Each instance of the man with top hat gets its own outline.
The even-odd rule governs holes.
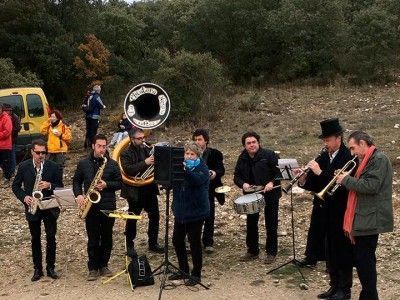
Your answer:
[[[315,264],[325,253],[330,280],[330,288],[325,292],[318,295],[319,299],[351,299],[352,273],[352,264],[351,245],[349,241],[345,236],[342,228],[348,193],[345,188],[340,187],[331,195],[326,194],[324,200],[320,200],[316,195],[313,200],[313,207],[308,235],[306,251],[306,258],[303,264]],[[343,130],[337,118],[323,120],[320,124],[322,132],[319,137],[322,141],[324,146],[324,150],[318,158],[310,161],[307,166],[311,171],[299,178],[298,185],[305,189],[317,193],[324,189],[333,179],[335,170],[342,169],[345,164],[353,158],[348,148],[343,144]]]

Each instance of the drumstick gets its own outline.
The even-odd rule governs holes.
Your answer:
[[[252,194],[262,193],[265,191],[261,190],[259,191],[257,191],[253,193],[249,193]],[[278,186],[273,186],[273,187],[270,191],[276,188],[281,188],[281,185],[276,185]],[[267,192],[269,192],[268,190]]]

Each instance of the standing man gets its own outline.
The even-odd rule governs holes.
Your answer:
[[[389,158],[376,148],[372,139],[367,133],[360,131],[355,131],[348,137],[349,148],[352,154],[357,156],[360,161],[356,172],[354,176],[346,173],[338,176],[337,183],[342,185],[349,190],[346,212],[344,217],[343,230],[353,245],[355,264],[362,288],[359,299],[362,300],[378,300],[377,282],[376,259],[375,253],[378,241],[379,234],[393,231],[392,177],[393,171]]]
[[[87,103],[82,105],[82,109],[85,111],[86,126],[85,149],[89,148],[92,143],[92,140],[96,134],[99,126],[101,110],[107,107],[102,102],[100,95],[101,89],[100,85],[94,85],[92,91],[87,99]]]
[[[333,195],[325,194],[324,201],[314,195],[313,203],[313,207],[307,242],[306,254],[308,254],[307,258],[314,257],[318,259],[317,253],[322,252],[326,254],[327,267],[330,275],[330,287],[327,291],[316,296],[321,299],[351,299],[352,275],[352,253],[351,246],[342,229],[343,219],[347,201],[347,190],[341,186]],[[304,189],[317,193],[326,187],[333,179],[335,170],[342,169],[345,164],[353,158],[350,152],[343,142],[343,130],[337,118],[333,118],[320,122],[322,132],[319,137],[322,141],[324,145],[324,150],[317,159],[310,161],[307,165],[310,170],[307,175],[300,177],[298,183]],[[321,250],[321,245],[324,246]]]
[[[85,203],[85,196],[91,184],[95,179],[95,190],[99,192],[101,197],[100,202],[92,204],[92,205],[85,219],[86,230],[88,237],[87,249],[88,253],[88,265],[89,273],[87,280],[92,281],[97,279],[99,275],[109,277],[113,275],[108,267],[108,263],[110,258],[113,244],[112,237],[115,218],[110,218],[101,212],[101,210],[116,210],[116,197],[115,192],[121,188],[121,183],[122,179],[118,164],[108,156],[106,150],[107,144],[107,140],[104,135],[100,134],[94,137],[92,147],[92,151],[88,157],[79,162],[73,178],[73,190],[77,203],[81,208]],[[95,178],[97,171],[104,163],[104,157],[106,157],[107,161],[101,178]]]
[[[3,106],[0,106],[0,166],[3,171],[3,180],[2,187],[6,188],[10,186],[10,180],[12,175],[11,172],[11,162],[12,140],[12,121],[10,116],[7,112],[3,110]]]
[[[22,127],[21,124],[20,117],[14,113],[11,105],[7,103],[3,104],[3,110],[7,112],[10,116],[12,121],[12,148],[10,162],[10,170],[11,174],[15,174],[16,162],[16,151],[15,146],[17,139],[19,133]]]
[[[149,184],[136,186],[130,185],[124,182],[122,186],[121,196],[127,199],[129,207],[129,211],[139,215],[143,209],[147,212],[149,220],[148,231],[148,246],[150,251],[158,253],[163,253],[164,247],[158,244],[159,222],[159,207],[157,195],[159,194],[157,185],[153,182]],[[129,135],[131,142],[128,148],[123,151],[120,156],[120,160],[123,171],[127,176],[134,177],[141,174],[154,164],[154,156],[150,152],[149,147],[144,144],[145,135],[142,129],[137,128],[133,128],[129,131]],[[134,248],[134,239],[136,238],[137,224],[137,220],[128,219],[126,223],[126,228],[125,232],[127,249],[129,254]]]
[[[25,215],[29,226],[31,237],[32,256],[34,267],[34,273],[31,279],[33,281],[37,281],[43,276],[42,261],[41,238],[41,222],[43,221],[46,234],[46,264],[47,276],[56,279],[59,277],[55,270],[56,248],[56,241],[57,221],[60,211],[58,207],[45,210],[38,208],[35,214],[28,213],[28,208],[33,202],[32,194],[36,180],[37,174],[43,174],[39,182],[38,187],[43,194],[43,198],[51,196],[56,187],[63,187],[62,179],[59,167],[53,162],[45,160],[47,152],[45,141],[40,139],[32,141],[31,155],[33,159],[24,161],[20,164],[12,185],[13,194],[25,205]]]
[[[254,132],[247,132],[242,137],[242,144],[244,148],[237,161],[234,174],[234,182],[246,195],[248,189],[253,185],[260,185],[264,187],[262,195],[265,197],[265,224],[267,236],[266,241],[266,256],[264,262],[269,264],[274,262],[277,254],[278,241],[277,236],[279,199],[281,196],[281,189],[274,189],[274,186],[280,185],[280,181],[276,179],[281,177],[280,171],[278,167],[278,158],[274,151],[261,147],[260,142],[260,136]],[[247,251],[245,255],[241,257],[241,261],[245,261],[258,258],[259,254],[259,236],[258,229],[259,213],[247,215],[246,241]]]
[[[202,151],[202,157],[209,169],[210,173],[210,182],[208,191],[210,206],[210,215],[205,220],[202,239],[204,249],[207,254],[210,254],[214,252],[213,244],[215,212],[215,200],[216,198],[220,205],[223,205],[225,201],[225,195],[221,193],[216,193],[214,189],[222,185],[221,177],[225,175],[225,169],[223,163],[223,155],[219,150],[208,147],[209,141],[209,135],[206,129],[196,129],[192,135],[192,139]]]

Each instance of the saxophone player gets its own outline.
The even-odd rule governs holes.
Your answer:
[[[88,258],[88,265],[89,273],[87,279],[89,281],[95,280],[100,276],[112,277],[112,273],[108,266],[113,244],[112,237],[114,223],[115,219],[107,216],[100,211],[103,210],[116,210],[116,197],[115,192],[121,188],[121,174],[117,162],[109,158],[106,150],[107,144],[107,139],[103,134],[97,134],[92,141],[92,150],[89,156],[79,161],[73,179],[73,190],[77,204],[81,207],[85,205],[88,197],[87,192],[90,186],[94,183],[95,189],[100,195],[100,201],[92,205],[86,216],[85,220],[86,230],[88,238],[87,246]],[[99,168],[103,168],[104,172],[98,172]],[[103,157],[107,157],[106,162]]]
[[[56,248],[56,241],[57,221],[60,211],[58,207],[45,210],[38,209],[34,214],[29,212],[29,208],[33,203],[34,200],[32,196],[34,189],[41,192],[44,198],[50,197],[56,187],[63,187],[61,170],[57,164],[51,161],[45,159],[47,151],[46,141],[39,139],[33,141],[31,150],[32,160],[26,160],[20,164],[16,175],[12,184],[12,189],[15,196],[25,205],[25,213],[28,223],[31,235],[32,256],[34,267],[34,273],[31,279],[33,281],[37,281],[43,276],[41,243],[41,223],[43,219],[46,235],[46,264],[47,276],[56,279],[59,277],[55,270]],[[41,179],[35,180],[39,177]]]

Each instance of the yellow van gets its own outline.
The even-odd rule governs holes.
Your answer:
[[[30,148],[32,140],[36,138],[44,138],[40,133],[40,127],[44,121],[48,120],[50,111],[50,107],[43,91],[41,88],[33,87],[17,87],[19,88],[0,89],[0,105],[7,103],[11,105],[14,113],[18,115],[21,119],[21,124],[22,128],[19,133],[16,145],[16,152],[20,153],[23,149],[26,154],[26,150]]]

